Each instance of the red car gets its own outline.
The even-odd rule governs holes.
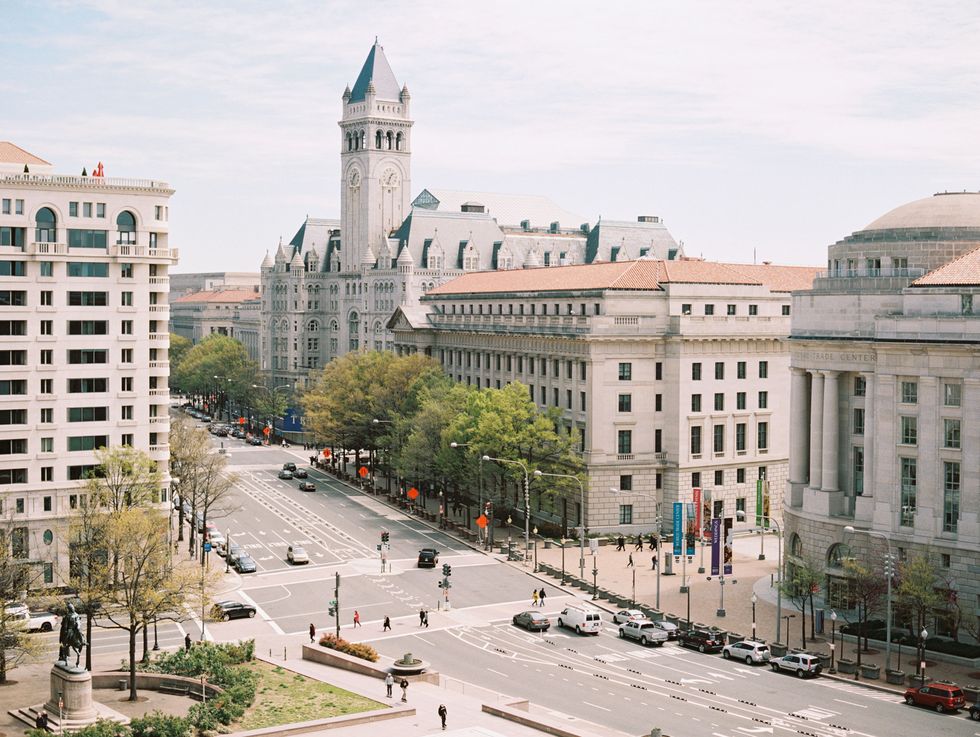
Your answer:
[[[905,693],[906,704],[926,706],[934,709],[940,713],[947,711],[954,712],[965,707],[965,697],[963,692],[957,684],[946,681],[936,681],[920,687],[910,687]]]

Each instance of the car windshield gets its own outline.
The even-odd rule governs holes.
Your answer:
[[[305,549],[301,547],[294,547],[293,549],[293,553],[294,555],[301,554],[305,554]]]

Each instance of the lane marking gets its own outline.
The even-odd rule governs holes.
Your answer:
[[[267,622],[276,634],[282,635],[285,634],[279,625],[266,613],[264,609],[257,604],[250,596],[243,591],[239,590],[239,595],[245,602],[255,607],[257,612],[263,620]]]
[[[835,698],[834,700],[838,702],[861,708],[867,708],[867,705],[857,704],[857,703]]]
[[[611,711],[611,709],[589,702],[585,701],[583,701],[583,703],[594,708],[600,709],[607,712]]]

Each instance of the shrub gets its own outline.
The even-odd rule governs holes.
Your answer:
[[[155,711],[142,717],[132,719],[130,726],[133,737],[186,737],[191,734],[191,725],[185,718],[166,714]]]
[[[74,735],[79,735],[82,737],[129,737],[130,733],[129,727],[109,720],[100,719],[94,723],[84,727],[72,733]],[[28,737],[51,737],[51,733],[45,730],[30,729],[27,732]]]
[[[360,643],[352,643],[347,641],[332,634],[324,634],[321,638],[319,642],[321,646],[336,650],[343,653],[372,662],[376,662],[379,658],[378,654],[373,647]]]

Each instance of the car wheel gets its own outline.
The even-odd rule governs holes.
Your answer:
[[[773,672],[777,672],[779,668],[778,669],[778,665],[774,664],[771,664],[771,669],[772,667]]]
[[[248,614],[249,619],[250,618],[254,618],[256,615],[256,614],[255,610],[250,610]]]
[[[226,613],[224,615],[223,613],[222,620],[225,621],[229,621],[230,619],[230,615]]]
[[[576,626],[575,629],[575,633],[579,635],[581,634],[581,630],[579,626]]]
[[[731,655],[729,651],[725,650],[722,651],[723,658],[727,660],[731,658]]]
[[[971,710],[970,715],[971,719],[975,720],[976,721],[980,721],[980,709],[976,709],[972,711]]]
[[[648,642],[647,638],[645,637],[641,637],[640,641],[641,645],[646,646],[647,646]]]
[[[558,627],[564,627],[564,625],[562,619],[558,618],[557,623]]]
[[[620,629],[619,632],[619,637],[623,639],[625,639],[626,636],[624,631]]]
[[[662,647],[664,645],[664,641],[662,640],[657,642],[654,644],[658,647]]]
[[[798,678],[804,678],[806,674],[804,673],[806,672],[801,669],[797,669],[796,674]]]
[[[52,630],[52,626],[49,622],[45,622],[47,623],[42,624],[41,629],[42,632],[51,632]]]
[[[913,705],[914,703],[914,699],[912,695],[906,695],[905,698],[905,702],[909,705]]]
[[[745,660],[746,664],[750,666],[753,665],[753,661],[751,657],[752,656],[746,656]]]
[[[942,713],[944,712],[944,708],[942,704],[938,702],[935,706],[935,709],[937,713]]]
[[[703,644],[698,647],[700,653],[704,653],[705,651],[705,647]]]

